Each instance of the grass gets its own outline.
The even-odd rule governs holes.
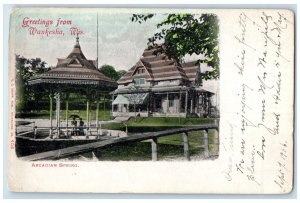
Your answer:
[[[154,126],[178,126],[195,125],[208,123],[213,122],[213,119],[201,118],[190,118],[170,117],[139,117],[137,118],[131,118],[128,122],[130,125],[135,126],[153,125]]]
[[[124,145],[113,146],[98,150],[94,152],[96,156],[99,160],[106,161],[148,161],[152,159],[151,154],[151,142],[146,141],[131,143]],[[179,134],[158,138],[158,160],[171,159],[183,157],[183,148],[182,139],[180,134]],[[203,136],[202,132],[194,132],[189,132],[189,148],[190,156],[195,156],[199,155],[204,151],[203,144]],[[213,139],[214,137],[214,130],[209,130],[209,151],[213,153],[214,151]],[[84,154],[84,157],[91,158],[91,153],[87,153],[89,154]],[[75,159],[78,157],[74,157]]]
[[[202,124],[207,124],[213,122],[213,119],[195,118],[181,118],[180,123],[178,118],[166,117],[162,118],[152,117],[147,118],[131,118],[126,124],[130,133],[146,132],[170,129],[184,126]],[[124,145],[114,146],[96,151],[95,154],[100,160],[108,160],[112,161],[141,160],[139,161],[151,160],[151,143],[148,141],[142,141],[144,142],[131,143]],[[158,159],[164,159],[178,157],[183,157],[183,146],[181,133],[168,136],[162,137],[158,139]],[[189,150],[191,156],[200,155],[204,151],[203,144],[203,131],[195,131],[193,132],[189,132]],[[212,154],[215,150],[214,140],[215,130],[209,130],[208,133],[209,150]],[[109,124],[103,125],[104,128],[118,130],[124,130],[126,129],[124,124],[116,123]]]
[[[121,123],[115,123],[105,124],[101,126],[104,128],[114,130],[120,130],[125,131],[127,125],[128,131],[128,132],[132,133],[139,132],[150,132],[162,130],[166,130],[172,128],[179,128],[183,126],[188,126],[206,124],[213,123],[214,120],[209,118],[188,118],[166,117],[148,117],[142,118],[138,117],[140,118],[130,118],[127,122]]]

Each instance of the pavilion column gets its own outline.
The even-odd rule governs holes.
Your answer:
[[[97,135],[98,135],[99,121],[99,101],[97,98],[96,105],[96,123]]]
[[[90,128],[89,115],[89,100],[87,97],[86,106],[86,123],[87,129],[86,138],[89,138],[89,134],[88,136],[89,133],[89,129],[90,131],[89,126]]]
[[[111,112],[111,116],[113,116],[113,108],[114,110],[113,106],[114,107],[113,103],[114,99],[114,92],[112,96],[112,101]]]
[[[57,92],[55,97],[56,99],[56,120],[57,134],[57,138],[60,138],[60,92]]]
[[[69,107],[68,94],[66,96],[66,105],[65,103],[66,107],[65,109],[66,123],[66,134],[68,137],[68,111]]]
[[[52,96],[53,96],[51,92],[49,95],[50,103],[50,107],[49,111],[50,115],[50,130],[49,135],[51,139],[52,137],[52,132],[53,124],[52,122],[53,118],[52,120],[53,112],[53,100]]]
[[[103,110],[103,120],[105,120],[105,94],[103,94],[103,99],[104,103]]]

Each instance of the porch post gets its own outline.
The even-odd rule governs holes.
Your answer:
[[[169,95],[167,91],[167,114],[169,111]]]
[[[199,103],[198,94],[199,93],[195,92],[195,109],[194,107],[195,111],[194,111],[197,115],[198,113],[198,109]]]
[[[147,117],[149,117],[149,113],[150,103],[149,101],[147,104]],[[151,95],[148,91],[148,96],[150,102],[151,100]]]
[[[52,131],[53,125],[52,121],[53,111],[53,102],[52,93],[49,94],[50,103],[50,107],[49,112],[50,110],[49,114],[50,112],[50,128],[49,135],[51,139],[52,137]]]
[[[153,137],[151,141],[152,155],[152,161],[157,161],[158,160],[157,151],[157,139],[155,136],[154,139]]]
[[[187,117],[187,107],[188,103],[187,105],[188,101],[188,91],[186,91],[185,100],[185,113]]]
[[[210,117],[211,113],[211,97],[208,97],[208,114]]]
[[[181,113],[181,106],[182,94],[180,90],[179,94],[179,98],[178,109],[178,113]]]
[[[156,99],[155,101],[156,98],[154,93],[153,92],[152,103],[152,115],[155,111],[156,113]]]
[[[193,108],[194,104],[193,106],[194,101],[193,100],[193,96],[191,99],[191,103],[190,112],[191,114],[194,113]]]

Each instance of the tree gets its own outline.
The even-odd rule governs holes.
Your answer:
[[[207,71],[201,74],[202,79],[216,79],[219,77],[218,36],[219,29],[217,16],[213,14],[204,14],[200,15],[192,14],[167,14],[167,18],[157,25],[158,31],[153,36],[148,39],[148,45],[152,45],[154,46],[158,44],[160,40],[164,40],[164,45],[165,49],[163,51],[171,58],[176,59],[181,62],[186,55],[203,55],[205,59],[198,59],[198,63],[207,63],[212,69],[212,71]],[[155,16],[154,14],[133,14],[130,21],[134,22],[143,23]]]
[[[28,59],[24,57],[17,55],[16,56],[16,105],[17,111],[28,110],[26,105],[28,101],[29,101],[31,97],[37,97],[42,96],[39,94],[43,94],[43,91],[34,93],[30,92],[28,88],[26,88],[26,86],[27,80],[36,75],[47,71],[51,69],[50,68],[44,60],[43,62],[40,58],[36,58]]]
[[[110,78],[114,81],[116,81],[122,77],[126,72],[127,71],[123,70],[116,71],[114,67],[110,65],[104,64],[106,65],[101,66],[99,70],[100,70],[100,72],[104,74],[106,76]]]
[[[118,74],[114,67],[110,65],[104,64],[106,65],[101,66],[99,70],[100,70],[100,72],[104,74],[106,76],[110,78],[115,81],[118,79]]]
[[[120,70],[116,73],[118,73],[118,79],[120,79],[125,73],[126,75],[126,71],[124,70]]]

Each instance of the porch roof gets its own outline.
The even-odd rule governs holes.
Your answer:
[[[196,88],[195,90],[200,93],[205,94],[210,97],[216,94],[212,92],[202,88]]]
[[[133,104],[144,104],[147,100],[149,93],[139,93],[135,94],[119,94],[116,99],[112,102],[113,105],[120,104],[128,104],[126,105]]]

